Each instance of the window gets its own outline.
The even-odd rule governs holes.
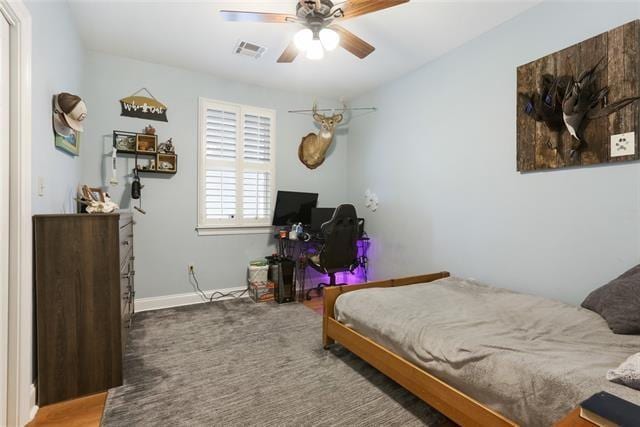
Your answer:
[[[266,109],[211,100],[201,98],[199,110],[199,151],[198,174],[199,211],[198,228],[200,234],[222,234],[270,232],[271,216],[275,183],[275,111]]]

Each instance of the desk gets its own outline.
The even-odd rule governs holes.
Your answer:
[[[307,260],[308,256],[318,253],[322,247],[324,241],[320,237],[312,235],[308,241],[300,240],[294,240],[287,238],[280,238],[279,234],[274,234],[277,241],[278,255],[295,260],[295,268],[294,277],[296,297],[298,301],[304,300],[305,287],[307,276]],[[368,281],[368,258],[367,254],[370,246],[370,239],[365,233],[358,241],[358,249],[357,266],[353,274],[346,272],[351,280],[347,280],[346,283],[362,283]],[[326,277],[318,272],[309,278],[320,277]]]

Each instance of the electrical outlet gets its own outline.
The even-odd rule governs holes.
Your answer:
[[[629,156],[635,155],[635,132],[627,132],[629,133],[617,134],[611,136],[610,147],[610,157],[614,157]]]

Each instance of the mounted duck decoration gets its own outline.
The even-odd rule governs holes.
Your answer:
[[[319,124],[320,128],[318,133],[310,133],[301,139],[298,150],[298,156],[300,161],[309,169],[316,169],[324,162],[327,151],[332,143],[336,126],[338,126],[343,120],[346,109],[346,105],[343,104],[343,109],[338,113],[331,115],[325,115],[318,112],[316,103],[314,103],[312,110],[314,121]]]
[[[129,96],[120,100],[121,108],[121,116],[131,117],[151,120],[167,122],[167,107],[156,99],[146,88],[143,88]],[[138,96],[137,94],[144,91],[150,96]]]
[[[520,67],[517,71],[518,98],[517,113],[517,167],[520,172],[543,169],[551,169],[640,159],[638,136],[640,129],[640,67],[640,59],[636,54],[640,48],[640,20],[637,20]]]

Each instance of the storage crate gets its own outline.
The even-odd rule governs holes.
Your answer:
[[[268,273],[269,269],[268,265],[263,265],[259,266],[253,265],[248,266],[248,283],[263,283],[268,281]]]
[[[274,283],[270,281],[266,281],[264,282],[249,282],[249,295],[251,299],[255,302],[259,302],[274,301]]]

